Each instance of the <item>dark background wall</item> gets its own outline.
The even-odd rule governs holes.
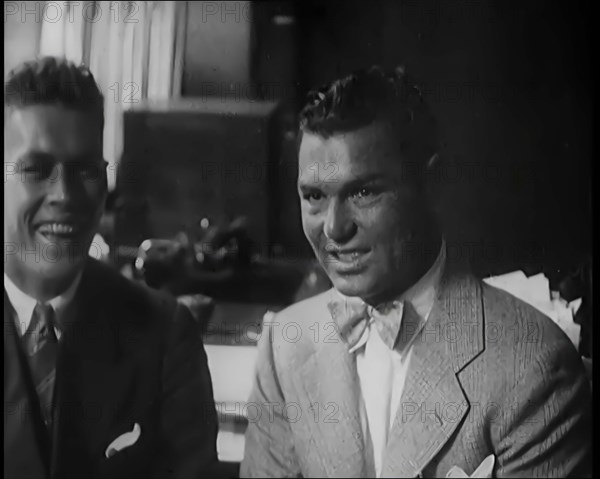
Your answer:
[[[425,94],[438,118],[443,136],[442,163],[439,178],[444,186],[444,213],[449,241],[456,243],[454,254],[470,255],[476,269],[484,275],[524,268],[532,271],[577,265],[591,254],[591,143],[592,139],[590,7],[569,3],[498,1],[306,1],[298,2],[252,2],[252,28],[232,22],[229,28],[240,30],[230,38],[245,38],[251,43],[239,46],[250,55],[247,74],[253,87],[270,99],[284,100],[284,136],[277,193],[280,205],[275,238],[292,255],[311,255],[302,234],[295,184],[294,116],[307,89],[374,62],[390,66],[402,64],[423,83]],[[186,91],[198,91],[194,84],[203,78],[187,76]],[[238,72],[234,80],[246,77]]]

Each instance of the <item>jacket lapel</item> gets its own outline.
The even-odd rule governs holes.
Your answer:
[[[427,465],[443,447],[461,423],[470,406],[462,390],[457,373],[483,351],[483,324],[480,288],[476,280],[470,277],[454,278],[446,276],[441,284],[440,293],[428,320],[415,341],[406,382],[386,449],[382,477],[414,477],[420,475]]]
[[[20,336],[15,323],[15,314],[7,294],[4,290],[4,388],[5,410],[4,433],[5,476],[10,477],[28,475],[41,477],[47,473],[50,444],[44,431],[38,403],[34,398],[36,393],[30,378],[27,361],[19,346]]]
[[[309,398],[309,404],[320,409],[318,420],[312,417],[307,422],[313,430],[311,434],[316,455],[323,463],[324,477],[376,477],[372,451],[368,439],[363,437],[360,416],[360,389],[356,367],[355,355],[350,353],[336,330],[336,337],[329,341],[316,343],[312,354],[299,370],[300,386]],[[315,371],[323,370],[324,366],[327,370],[320,376],[315,375]]]
[[[124,359],[121,342],[128,339],[118,327],[120,322],[115,315],[121,313],[93,281],[93,276],[87,270],[69,315],[70,321],[64,330],[57,362],[55,423],[51,467],[51,477],[70,477],[88,473],[90,467],[94,468],[98,461],[103,457],[106,439],[111,436],[115,417],[121,410],[126,408],[127,390],[134,385],[133,376],[134,372],[130,362]]]

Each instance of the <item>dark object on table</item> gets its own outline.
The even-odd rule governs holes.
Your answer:
[[[203,294],[217,300],[291,304],[294,300],[294,296],[305,274],[305,263],[300,261],[263,259],[258,256],[251,257],[252,244],[246,233],[247,223],[246,218],[238,217],[229,224],[211,225],[207,219],[203,219],[198,227],[179,233],[174,239],[147,239],[140,245],[134,266],[134,276],[144,281],[150,287],[166,291],[176,296],[195,294]]]
[[[209,220],[204,218],[198,227],[193,228],[186,232],[181,232],[172,239],[162,239],[154,238],[144,240],[138,250],[138,254],[134,264],[137,276],[143,278],[148,286],[158,289],[171,289],[167,286],[182,277],[198,272],[206,272],[218,273],[231,269],[247,266],[250,262],[250,252],[251,244],[246,234],[247,220],[243,217],[239,217],[227,225],[210,225]]]
[[[139,247],[137,256],[134,263],[134,278],[141,279],[149,286],[156,289],[163,289],[164,284],[171,280],[184,265],[186,255],[184,245],[174,240],[160,239],[146,239]]]
[[[216,272],[228,267],[240,267],[247,266],[250,262],[252,243],[247,234],[249,223],[246,217],[240,216],[228,224],[211,225],[207,218],[202,219],[199,225],[187,234],[181,232],[178,236],[182,242],[190,247],[194,258],[193,265],[196,269],[212,271]]]

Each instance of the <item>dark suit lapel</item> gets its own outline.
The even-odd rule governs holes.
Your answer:
[[[311,415],[311,419],[307,422],[313,429],[311,436],[314,449],[323,463],[325,477],[376,477],[372,451],[369,442],[363,435],[360,419],[360,389],[356,367],[355,355],[351,355],[340,337],[336,333],[336,337],[327,342],[317,342],[313,353],[299,371],[300,386],[309,398],[309,405],[320,408],[318,420],[312,417],[313,411],[303,410]]]
[[[30,380],[30,374],[25,357],[19,347],[20,336],[15,323],[15,315],[5,290],[4,295],[4,388],[5,410],[4,430],[5,446],[5,476],[23,475],[44,476],[48,468],[48,461],[50,445],[42,425],[42,420],[39,410],[39,405],[34,396],[35,390]],[[13,466],[19,468],[19,472],[12,470]]]
[[[94,467],[104,456],[106,437],[112,437],[116,415],[126,408],[125,402],[128,398],[128,389],[134,386],[133,378],[134,372],[131,363],[126,360],[122,346],[127,340],[123,330],[119,328],[118,309],[101,284],[95,284],[93,274],[87,270],[68,315],[68,320],[63,333],[57,366],[54,444],[52,462],[52,477],[73,476],[87,471],[78,469]],[[123,432],[114,430],[114,438]]]
[[[470,277],[454,278],[446,276],[441,284],[440,293],[427,323],[415,341],[407,378],[394,423],[388,440],[382,473],[383,477],[416,477],[443,447],[461,423],[470,406],[462,390],[457,373],[483,350],[483,323],[480,290],[476,280]]]

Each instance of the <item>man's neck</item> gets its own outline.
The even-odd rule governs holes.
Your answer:
[[[76,279],[81,271],[79,270],[63,277],[54,278],[42,277],[38,275],[27,274],[26,272],[15,269],[11,269],[7,267],[4,272],[18,289],[24,293],[42,303],[45,303],[57,297],[66,292]]]
[[[442,234],[433,236],[428,240],[423,242],[423,246],[419,249],[424,253],[420,256],[422,260],[414,263],[410,273],[406,277],[405,281],[397,283],[394,288],[387,291],[379,295],[363,300],[369,305],[376,307],[384,303],[396,300],[400,297],[414,285],[431,269],[439,255],[441,250],[443,239]]]

